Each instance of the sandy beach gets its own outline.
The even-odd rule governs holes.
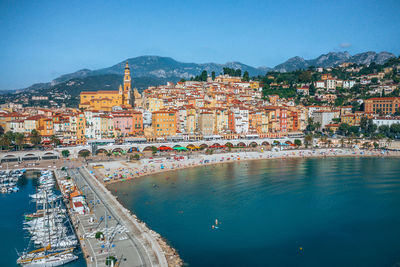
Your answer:
[[[327,148],[325,149],[303,150],[293,150],[271,151],[258,152],[254,151],[246,152],[231,152],[208,155],[204,154],[188,155],[183,154],[170,157],[146,158],[136,161],[129,162],[125,160],[119,160],[90,163],[89,167],[93,170],[96,177],[105,184],[120,182],[162,172],[177,170],[187,168],[203,166],[214,164],[251,160],[279,159],[283,160],[291,158],[333,157],[365,157],[369,156],[382,157],[393,157],[400,156],[400,152],[373,150],[361,150],[342,148]]]

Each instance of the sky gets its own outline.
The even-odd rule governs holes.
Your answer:
[[[331,51],[347,51],[353,54],[369,51],[388,51],[398,56],[400,52],[400,0],[382,0],[378,1],[366,0],[310,1],[306,0],[292,1],[219,0],[145,1],[119,1],[115,0],[97,1],[52,0],[48,1],[0,0],[0,90],[23,88],[38,82],[47,82],[63,74],[70,73],[84,68],[95,69],[108,67],[128,58],[145,55],[169,56],[179,61],[201,63],[211,62],[220,63],[238,61],[255,67],[262,66],[272,67],[294,56],[299,56],[309,59]]]

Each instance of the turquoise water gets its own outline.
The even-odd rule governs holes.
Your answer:
[[[0,223],[0,234],[1,238],[0,245],[0,266],[17,266],[16,261],[18,257],[16,249],[21,252],[25,249],[29,242],[28,235],[22,228],[23,226],[23,213],[35,212],[35,204],[30,202],[29,194],[35,194],[36,183],[37,179],[21,178],[18,183],[20,190],[19,192],[11,194],[0,194],[0,212],[1,216]],[[76,267],[87,266],[81,254],[78,260],[63,266],[70,267]]]
[[[271,160],[234,163],[182,170],[112,185],[111,189],[119,198],[125,206],[129,208],[152,228],[166,238],[178,251],[185,262],[190,266],[389,266],[400,263],[400,159],[378,158],[327,158],[325,159],[305,159]],[[219,229],[212,229],[216,218],[220,221]]]

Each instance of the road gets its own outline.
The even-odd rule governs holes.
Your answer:
[[[99,186],[96,183],[86,170],[81,169],[68,169],[68,175],[73,178],[82,192],[86,196],[86,200],[90,207],[92,212],[85,215],[78,215],[77,219],[80,231],[84,238],[86,249],[92,257],[92,266],[105,266],[105,260],[109,255],[117,258],[121,266],[160,266],[153,252],[149,250],[140,237],[142,233],[124,217],[123,213],[117,205],[110,198],[104,190]],[[105,242],[100,242],[95,237],[95,233],[101,231],[105,236]]]

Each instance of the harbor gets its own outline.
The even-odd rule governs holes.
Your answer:
[[[79,259],[75,253],[78,243],[65,209],[61,200],[61,196],[55,192],[55,181],[53,172],[50,170],[42,170],[38,179],[37,190],[35,194],[30,194],[29,196],[36,206],[35,212],[24,214],[23,230],[28,234],[29,241],[27,246],[23,251],[18,253],[17,265],[26,266],[60,266]]]
[[[78,237],[87,266],[104,266],[113,264],[115,266],[181,266],[182,262],[176,252],[166,244],[166,242],[156,233],[147,228],[145,224],[137,220],[136,216],[132,214],[122,206],[102,184],[98,182],[91,172],[83,167],[55,171],[56,177],[70,216],[75,231]]]

